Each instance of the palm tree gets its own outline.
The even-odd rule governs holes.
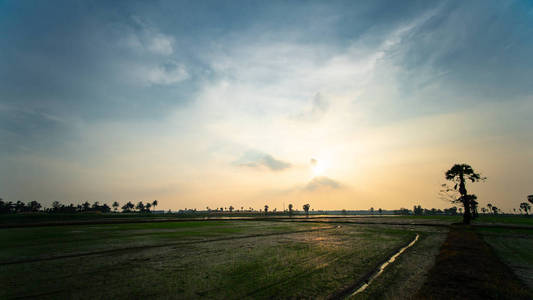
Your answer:
[[[156,200],[155,199],[152,203],[153,208],[154,206],[154,211],[155,211],[157,204],[158,206],[158,201]]]
[[[291,204],[288,205],[289,212],[289,216],[292,216],[293,212],[293,205]]]
[[[115,212],[116,212],[119,206],[120,206],[118,202],[116,200],[115,203],[114,201],[112,205],[113,207]]]
[[[150,209],[152,205],[149,201],[145,206],[147,212],[150,212]]]
[[[460,197],[456,201],[462,203],[464,207],[463,222],[465,224],[470,224],[472,217],[472,209],[473,205],[472,201],[475,201],[471,194],[469,198],[468,196],[466,186],[465,184],[466,180],[471,180],[472,182],[476,182],[483,179],[480,174],[476,173],[470,165],[466,164],[455,164],[452,168],[445,173],[445,178],[450,181],[455,182],[454,190],[459,191]]]
[[[309,214],[310,204],[307,204],[303,205],[303,210],[304,210],[307,217],[308,217]]]
[[[532,210],[531,209],[531,205],[530,204],[526,202],[522,202],[521,204],[520,202],[520,208],[526,212],[526,215],[528,215],[528,211]]]
[[[139,201],[136,206],[136,209],[140,210],[138,211],[140,212],[144,212],[144,205],[142,201]]]
[[[269,207],[270,206],[266,205],[265,204],[264,209],[265,214],[269,213],[268,212]]]

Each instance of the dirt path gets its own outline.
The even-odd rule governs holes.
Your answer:
[[[476,233],[472,227],[458,225],[452,226],[446,240],[442,246],[436,259],[435,266],[431,269],[427,280],[414,298],[416,299],[533,299],[533,292],[526,287],[515,275],[509,267],[500,261],[490,246]]]

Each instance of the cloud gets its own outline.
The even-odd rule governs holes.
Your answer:
[[[264,167],[272,171],[282,171],[287,169],[291,167],[291,164],[275,158],[272,155],[268,154],[250,151],[248,152],[236,162],[234,162],[235,165],[259,169]]]
[[[147,52],[155,55],[168,56],[174,53],[174,46],[175,40],[172,36],[162,33],[154,26],[145,20],[134,15],[129,21],[130,24],[124,24],[119,26],[126,34],[120,41],[120,43],[133,50],[139,52]]]
[[[320,93],[316,93],[313,98],[310,104],[303,112],[296,116],[296,119],[300,120],[311,121],[315,121],[319,119],[328,111],[330,104],[328,100]]]
[[[340,183],[328,177],[322,176],[320,177],[314,177],[304,188],[304,190],[309,191],[313,191],[318,190],[324,188],[338,189],[342,187]]]
[[[158,66],[142,72],[144,75],[144,79],[148,84],[155,85],[170,85],[187,79],[190,77],[189,74],[184,66],[174,61],[169,61]]]

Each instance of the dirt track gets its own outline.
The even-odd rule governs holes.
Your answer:
[[[509,267],[500,261],[490,246],[469,226],[457,225],[451,227],[448,237],[442,246],[434,267],[430,270],[428,278],[414,299],[533,299],[533,292],[526,287],[515,275]]]

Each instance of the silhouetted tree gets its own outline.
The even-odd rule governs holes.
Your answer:
[[[532,210],[531,209],[531,208],[530,204],[526,202],[522,202],[521,204],[520,202],[520,208],[525,211],[526,215],[528,215],[528,211]]]
[[[134,204],[130,201],[129,201],[123,206],[122,207],[123,212],[132,212],[130,211],[134,208]]]
[[[472,167],[467,164],[455,164],[452,168],[445,173],[445,178],[450,181],[455,182],[453,189],[459,192],[460,197],[455,200],[452,200],[452,202],[458,202],[462,203],[464,208],[463,221],[464,224],[470,224],[472,217],[472,207],[473,205],[472,200],[475,200],[474,195],[468,196],[466,185],[466,180],[471,180],[473,183],[486,178],[482,178],[481,175],[475,172]]]
[[[139,201],[136,206],[135,208],[140,212],[144,212],[145,207],[142,201]]]
[[[157,204],[158,206],[158,202],[159,201],[156,200],[152,201],[152,206],[154,207],[154,211],[155,211]]]
[[[413,208],[413,213],[416,215],[422,215],[423,211],[422,207],[421,206],[421,205],[416,206],[416,204]]]
[[[82,210],[86,212],[87,211],[89,211],[90,207],[90,203],[86,201],[86,203],[85,201],[82,205]]]
[[[307,204],[303,205],[303,210],[304,210],[307,217],[308,217],[309,214],[310,204]]]
[[[114,201],[112,205],[115,212],[116,212],[118,208],[120,205],[117,201]]]
[[[268,212],[269,207],[270,206],[266,205],[265,204],[264,209],[265,214],[269,213]]]
[[[497,215],[499,210],[496,206],[492,206],[491,208],[492,210],[494,215]]]
[[[369,210],[371,215],[375,214],[374,213],[374,209],[372,206]]]
[[[230,206],[229,209],[230,212],[233,212],[234,208],[233,206]]]
[[[293,214],[293,204],[289,204],[288,207],[289,212],[289,216],[292,216]]]
[[[378,211],[379,214],[381,215],[383,211],[382,208],[379,208]]]
[[[149,201],[145,206],[146,211],[149,212],[150,212],[150,209],[152,205]]]
[[[34,212],[38,212],[42,206],[41,205],[41,204],[36,201],[31,201],[31,202],[27,204],[27,205],[29,209],[29,211]]]

